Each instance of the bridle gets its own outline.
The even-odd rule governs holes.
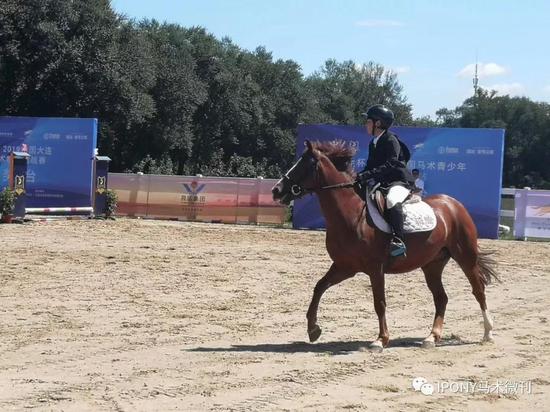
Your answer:
[[[317,170],[318,160],[314,156],[310,155],[308,158],[308,164],[305,168],[303,167],[300,169],[297,168],[304,159],[304,155],[300,159],[292,168],[287,171],[283,177],[283,179],[290,183],[290,192],[294,197],[299,198],[306,194],[314,191],[314,188],[304,188],[297,182],[300,181],[313,169]],[[317,176],[317,172],[315,175]]]
[[[310,156],[307,161],[309,162],[307,166],[299,171],[299,176],[294,176],[297,170],[296,168],[300,162],[297,162],[282,178],[290,183],[290,192],[294,197],[299,198],[307,194],[309,194],[319,190],[325,190],[345,188],[350,188],[354,186],[354,182],[349,182],[331,185],[306,188],[303,187],[297,182],[303,179],[311,170],[315,168],[315,182],[318,182],[318,159],[311,155]],[[300,158],[303,162],[304,157]]]

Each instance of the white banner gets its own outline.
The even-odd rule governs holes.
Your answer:
[[[514,237],[518,238],[531,237],[550,238],[550,191],[520,189],[522,190],[516,190],[515,197]]]

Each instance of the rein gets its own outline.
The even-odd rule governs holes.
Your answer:
[[[354,182],[347,182],[338,184],[323,186],[315,188],[302,188],[298,185],[291,186],[291,190],[292,194],[296,196],[311,193],[317,190],[328,190],[346,188],[350,188],[354,187]]]
[[[325,186],[320,187],[319,190],[325,190],[343,188],[350,188],[354,187],[355,183],[353,182],[345,182],[347,183],[343,183]]]

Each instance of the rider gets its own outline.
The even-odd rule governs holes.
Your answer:
[[[406,166],[410,156],[408,148],[389,130],[394,120],[394,115],[392,111],[383,105],[378,104],[369,108],[363,115],[366,119],[366,127],[368,134],[373,137],[369,145],[369,153],[367,163],[364,169],[357,175],[356,184],[362,187],[362,190],[367,190],[379,182],[381,187],[387,190],[386,204],[388,211],[389,221],[393,234],[390,246],[390,255],[395,256],[406,256],[406,247],[403,241],[403,216],[402,203],[410,194],[410,188],[414,183],[414,178]]]

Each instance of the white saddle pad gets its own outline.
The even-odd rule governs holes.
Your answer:
[[[427,203],[423,202],[419,196],[413,195],[410,200],[403,203],[404,226],[403,227],[405,233],[409,233],[430,231],[434,229],[437,223],[436,217],[434,211]],[[374,203],[368,195],[367,198],[367,205],[369,213],[376,227],[382,231],[388,233],[392,233],[391,227],[380,214]]]

